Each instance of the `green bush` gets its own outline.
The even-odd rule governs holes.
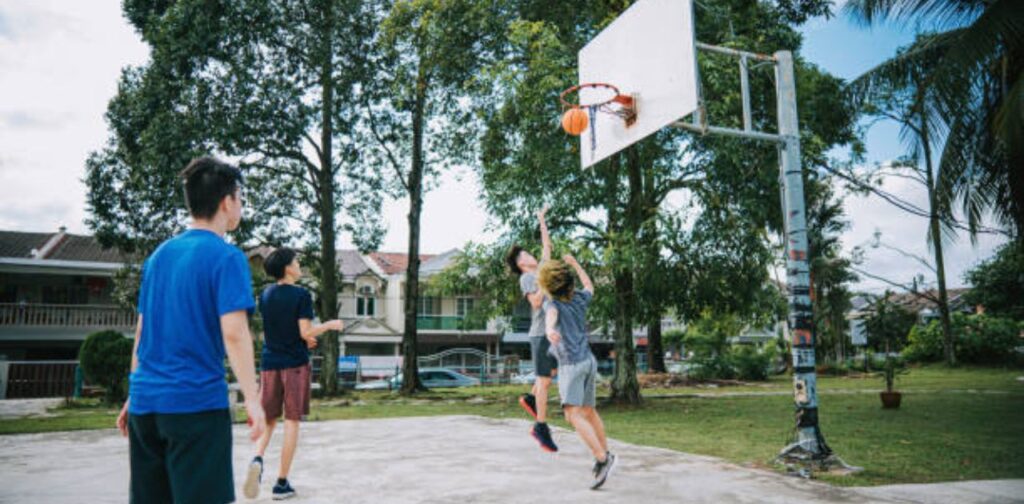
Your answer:
[[[721,355],[713,355],[715,356],[695,357],[691,359],[692,365],[688,372],[688,376],[694,379],[703,381],[707,380],[726,379],[734,379],[736,375],[728,357]]]
[[[984,315],[967,315],[956,313],[952,316],[951,324],[954,337],[954,347],[958,362],[976,364],[1003,364],[1015,362],[1018,358],[1015,348],[1024,344],[1020,336],[1021,325],[1009,319]],[[908,339],[909,343],[902,356],[911,362],[937,362],[943,359],[943,343],[941,323],[936,320],[925,326],[915,326],[911,331]]]
[[[124,401],[127,396],[127,380],[130,366],[133,341],[112,329],[91,334],[87,337],[81,347],[79,354],[79,362],[86,379],[91,383],[103,387],[105,392],[105,401],[112,404]]]
[[[768,379],[768,369],[771,363],[772,356],[767,352],[762,352],[751,346],[742,346],[733,349],[730,355],[732,364],[736,375],[740,380],[757,381],[763,381]]]

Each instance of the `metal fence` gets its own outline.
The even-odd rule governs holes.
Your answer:
[[[44,304],[0,303],[0,326],[55,327],[98,328],[126,328],[135,326],[137,315],[131,310],[126,310],[117,306],[95,305]]]
[[[0,366],[6,367],[5,379],[0,384],[0,398],[15,399],[24,398],[69,397],[73,395],[75,387],[75,371],[78,366],[78,361],[0,361]]]

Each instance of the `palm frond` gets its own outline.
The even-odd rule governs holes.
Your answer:
[[[849,0],[843,8],[844,12],[860,24],[867,26],[887,21],[903,26],[911,24],[927,24],[929,28],[938,29],[960,26],[969,22],[985,9],[986,2],[982,0]]]

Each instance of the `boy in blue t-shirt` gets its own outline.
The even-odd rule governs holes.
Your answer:
[[[223,362],[226,354],[243,393],[253,441],[262,436],[265,426],[264,414],[258,398],[252,341],[248,324],[248,313],[254,306],[248,261],[240,249],[225,242],[224,234],[237,228],[241,219],[241,174],[237,168],[208,157],[194,159],[183,171],[185,202],[192,218],[190,229],[162,243],[144,263],[138,305],[138,322],[132,356],[129,396],[116,422],[122,434],[129,437],[130,459],[130,503],[182,502],[226,503],[235,501],[232,465],[232,437],[227,387]]]
[[[617,456],[609,451],[603,423],[596,410],[596,396],[597,362],[590,349],[588,332],[586,326],[586,312],[593,296],[593,285],[590,278],[572,255],[565,255],[562,261],[549,261],[540,266],[539,283],[547,296],[543,309],[545,314],[546,334],[551,346],[550,353],[558,359],[559,391],[565,417],[595,457],[593,472],[594,478],[591,488],[596,489],[602,486],[617,462]],[[570,265],[583,283],[583,290],[576,292],[573,277],[569,270]]]
[[[343,321],[333,320],[320,324],[313,324],[314,314],[313,301],[309,291],[295,284],[303,275],[296,251],[288,248],[280,248],[271,253],[264,263],[265,272],[277,281],[262,292],[259,305],[264,327],[264,341],[261,364],[261,402],[267,417],[267,428],[258,445],[257,454],[250,464],[243,492],[246,497],[252,499],[258,497],[263,469],[263,458],[278,419],[284,413],[284,439],[278,478],[272,491],[274,500],[281,500],[297,495],[287,479],[297,446],[300,419],[309,413],[311,371],[308,349],[316,347],[318,336],[328,331],[342,331]]]

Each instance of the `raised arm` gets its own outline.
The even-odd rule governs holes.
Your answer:
[[[552,245],[545,217],[549,207],[545,205],[537,214],[539,221],[542,243],[542,251],[541,262],[548,261],[551,257],[552,249]]]
[[[247,413],[251,423],[250,438],[255,441],[261,437],[265,428],[265,418],[258,392],[255,369],[253,343],[248,324],[247,314],[244,309],[223,314],[220,318],[220,324],[227,355],[232,369],[243,393]]]
[[[591,280],[589,276],[572,255],[565,255],[562,260],[570,265],[575,271],[575,272],[580,279],[583,285],[583,289],[592,293],[595,291]]]

